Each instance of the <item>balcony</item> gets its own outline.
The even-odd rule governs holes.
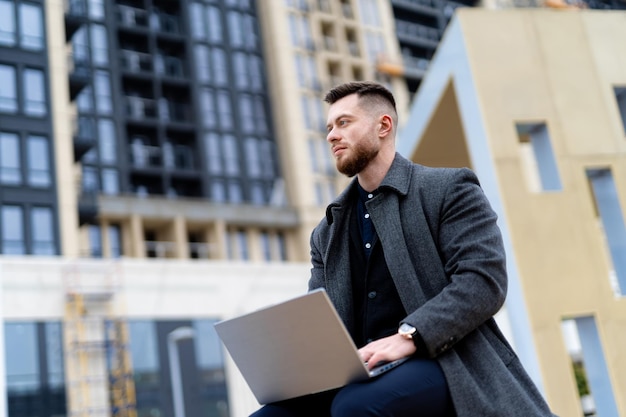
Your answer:
[[[136,28],[142,28],[147,29],[149,26],[149,15],[145,10],[125,5],[117,5],[117,11],[118,23],[121,27]]]
[[[150,28],[156,31],[172,35],[181,35],[180,21],[178,16],[165,13],[161,12],[157,12],[150,15]]]
[[[64,21],[65,29],[65,36],[66,42],[69,42],[76,31],[84,24],[88,21],[88,15],[87,0],[66,0]]]
[[[423,25],[405,21],[399,21],[396,22],[396,32],[401,41],[403,40],[411,42],[414,41],[435,48],[437,47],[439,40],[439,31],[438,29]]]
[[[159,117],[162,121],[167,122],[184,123],[188,123],[192,122],[192,113],[189,104],[172,101],[165,98],[161,98],[158,103]]]
[[[163,159],[162,156],[162,151],[159,146],[151,145],[145,145],[141,139],[134,139],[131,145],[130,162],[134,168],[161,168]]]
[[[93,191],[83,191],[78,197],[78,213],[79,223],[82,227],[82,225],[94,222],[98,214],[98,197],[97,192]]]
[[[120,59],[121,68],[125,71],[132,73],[151,73],[153,69],[153,62],[152,55],[147,53],[140,52],[128,50],[121,50]]]
[[[84,88],[91,83],[91,65],[88,59],[84,58],[80,58],[71,54],[68,57],[68,67],[70,68],[69,81],[69,90],[70,100],[73,101],[83,88]]]
[[[180,58],[174,56],[170,56],[159,54],[154,57],[154,70],[156,74],[163,76],[180,79],[185,79],[185,74],[183,62]]]
[[[126,96],[126,113],[128,118],[131,119],[141,120],[142,119],[157,119],[157,104],[156,100],[137,96]]]
[[[80,117],[74,120],[73,139],[74,161],[77,162],[95,145],[95,128],[94,119],[87,117]]]

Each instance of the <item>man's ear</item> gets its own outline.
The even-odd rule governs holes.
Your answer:
[[[380,137],[386,137],[390,135],[392,133],[393,129],[393,119],[387,114],[383,114],[380,118],[379,123],[380,127],[378,132]]]

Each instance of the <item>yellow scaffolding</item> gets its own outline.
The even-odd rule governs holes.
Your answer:
[[[64,269],[65,299],[66,297],[64,328],[65,360],[67,388],[68,417],[136,417],[135,394],[129,350],[127,325],[121,311],[123,304],[120,300],[119,292],[121,276],[117,264],[107,264],[76,261]]]

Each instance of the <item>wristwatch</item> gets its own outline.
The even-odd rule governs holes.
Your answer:
[[[413,336],[416,332],[416,328],[407,323],[402,323],[399,328],[398,330],[398,334],[399,334],[404,338],[408,340],[413,340]]]

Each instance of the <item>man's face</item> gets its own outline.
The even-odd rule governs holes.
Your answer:
[[[380,142],[376,131],[377,121],[373,115],[358,105],[359,101],[358,96],[354,94],[340,99],[330,106],[328,115],[327,128],[328,132],[327,139],[331,146],[332,153],[336,161],[337,170],[350,178],[360,172],[377,156],[380,149]]]

